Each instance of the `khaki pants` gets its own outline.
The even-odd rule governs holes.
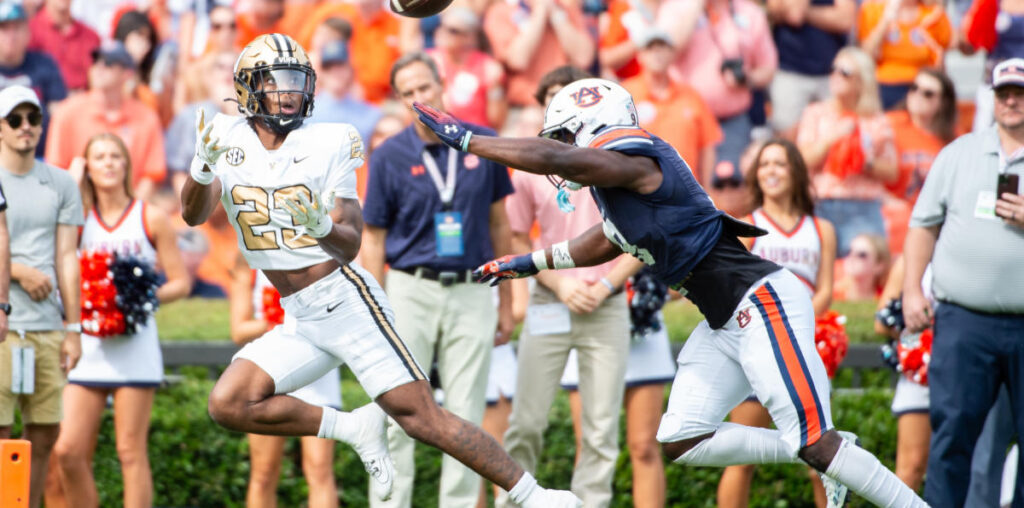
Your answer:
[[[479,426],[483,416],[491,352],[497,324],[497,312],[491,288],[485,285],[462,283],[443,288],[438,282],[425,280],[394,269],[388,272],[386,290],[395,314],[395,329],[420,366],[428,373],[436,354],[441,385],[445,392],[444,407],[456,415]],[[414,475],[414,441],[396,425],[389,427],[389,448],[395,463],[396,474],[393,497],[387,502],[381,502],[371,495],[371,506],[375,508],[409,508],[412,503]],[[476,506],[480,488],[480,476],[451,457],[444,454],[441,469],[439,506],[445,508],[472,508]]]
[[[62,418],[62,390],[66,382],[60,363],[60,348],[65,335],[64,331],[26,331],[23,337],[15,331],[11,331],[0,345],[0,426],[13,426],[16,406],[21,408],[23,423],[40,424],[58,424]],[[34,369],[34,390],[32,394],[12,394],[12,346],[29,347],[34,349],[35,360]]]
[[[525,328],[519,340],[518,357],[519,370],[509,429],[505,435],[505,449],[526,471],[535,472],[543,446],[543,435],[548,423],[548,413],[559,388],[569,351],[576,348],[579,362],[579,392],[582,403],[582,446],[579,463],[573,472],[571,490],[582,499],[586,508],[603,508],[610,505],[612,497],[612,480],[619,451],[618,426],[624,388],[624,378],[629,351],[629,315],[624,293],[610,297],[590,315],[571,315],[571,332],[564,334],[531,336]],[[558,303],[557,296],[538,284],[531,295],[530,304]],[[500,508],[512,506],[504,493],[495,505]]]

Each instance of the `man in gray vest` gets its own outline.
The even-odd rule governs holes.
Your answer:
[[[1014,423],[1018,437],[1024,435],[1024,297],[1024,197],[1020,196],[1020,174],[1024,172],[1024,59],[1015,58],[1000,63],[993,72],[995,128],[962,136],[940,152],[933,164],[913,212],[905,247],[906,271],[903,289],[903,306],[908,330],[917,331],[927,327],[934,317],[934,343],[929,367],[931,439],[924,498],[933,508],[964,507],[970,479],[970,461],[982,427],[1002,385],[1006,387],[1015,412]],[[927,263],[933,266],[933,293],[939,303],[933,310],[920,287]],[[1016,496],[1021,499],[1022,489],[1018,480]]]

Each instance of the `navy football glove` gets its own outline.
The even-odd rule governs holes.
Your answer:
[[[524,254],[526,255],[515,256],[507,255],[484,264],[474,270],[473,275],[476,280],[482,283],[491,282],[492,286],[496,285],[503,280],[526,277],[538,273],[538,269],[532,258],[532,254]]]
[[[442,142],[451,147],[464,152],[467,151],[472,133],[457,119],[449,114],[415,101],[413,105],[419,116],[419,120],[436,134]]]

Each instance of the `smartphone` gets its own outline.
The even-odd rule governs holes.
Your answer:
[[[1019,175],[1007,173],[998,175],[997,192],[997,199],[1001,198],[1004,193],[1019,194]]]

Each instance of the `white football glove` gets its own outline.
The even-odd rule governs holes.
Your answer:
[[[313,202],[308,199],[305,194],[300,192],[297,199],[285,199],[283,202],[284,208],[291,214],[294,224],[304,226],[306,233],[314,238],[322,238],[328,235],[333,227],[333,221],[329,214],[334,205],[335,192],[331,192],[323,198],[317,193],[312,192]]]
[[[198,184],[209,185],[215,177],[216,165],[218,159],[230,148],[217,146],[219,139],[209,137],[213,127],[213,123],[205,124],[205,115],[204,110],[200,109],[196,117],[196,139],[195,156],[190,167],[190,175]]]

